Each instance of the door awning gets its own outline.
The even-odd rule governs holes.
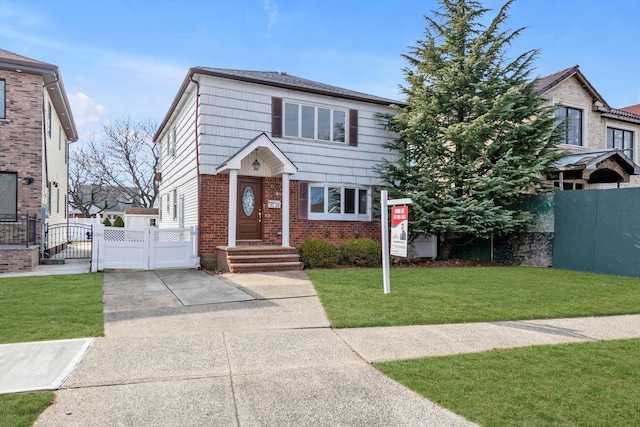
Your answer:
[[[602,150],[598,151],[588,151],[577,153],[571,153],[552,164],[549,173],[551,179],[558,179],[561,172],[564,179],[578,179],[585,180],[589,183],[610,183],[629,182],[631,175],[640,175],[640,167],[636,164],[620,150]]]
[[[285,173],[291,175],[297,173],[297,168],[266,134],[262,133],[250,141],[242,148],[232,156],[224,162],[216,169],[217,173],[223,174],[227,173],[231,170],[243,170],[248,172],[248,174],[260,176],[279,176]],[[259,169],[264,167],[262,173]]]

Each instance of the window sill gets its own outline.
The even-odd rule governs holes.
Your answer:
[[[315,214],[309,213],[308,220],[313,221],[340,221],[363,222],[368,222],[372,219],[367,215],[335,214]]]
[[[280,139],[287,142],[300,142],[310,144],[314,144],[320,146],[326,146],[345,147],[349,147],[348,143],[340,141],[339,142],[313,139],[304,138],[288,136],[284,136]]]

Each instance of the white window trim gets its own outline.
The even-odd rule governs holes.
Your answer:
[[[352,184],[347,184],[308,182],[308,220],[315,220],[342,221],[371,221],[372,197],[372,187]],[[344,211],[345,197],[345,189],[353,189],[357,190],[355,199],[356,209],[359,209],[359,190],[367,190],[367,212],[364,214],[361,213],[351,214],[342,213]],[[328,188],[341,188],[341,205],[340,209],[341,213],[331,213],[326,212],[326,206],[328,199]],[[311,211],[311,191],[312,187],[324,187],[324,194],[325,212],[319,213]]]
[[[553,104],[556,109],[560,107],[566,107],[574,109],[582,110],[582,145],[577,145],[562,143],[558,145],[564,148],[571,147],[575,149],[588,149],[589,145],[588,130],[589,110],[588,106],[581,104],[574,103],[558,100],[554,100]]]
[[[616,122],[606,121],[605,124],[604,134],[605,150],[607,146],[607,130],[610,128],[618,129],[632,132],[633,134],[632,144],[633,144],[632,154],[632,158],[631,160],[635,163],[637,163],[638,157],[638,133],[640,132],[640,128],[627,125],[628,124],[620,124]]]
[[[328,143],[340,145],[348,145],[349,137],[349,109],[332,105],[303,101],[295,99],[283,98],[282,111],[282,137],[286,139],[296,139],[308,141],[313,141],[323,143]],[[286,104],[298,104],[298,129],[297,136],[286,135]],[[307,138],[302,136],[302,106],[314,107],[314,138]],[[330,111],[330,140],[318,139],[318,108],[327,109]],[[344,141],[337,141],[333,140],[333,124],[334,116],[333,111],[339,111],[345,114],[345,118]]]

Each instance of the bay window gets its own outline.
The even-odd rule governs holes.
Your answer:
[[[365,187],[336,185],[328,184],[309,184],[309,219],[314,220],[355,220],[366,221],[370,220],[370,190]]]

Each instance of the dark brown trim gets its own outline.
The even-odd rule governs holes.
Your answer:
[[[271,110],[272,111],[271,118],[272,138],[282,138],[282,98],[278,97],[272,97],[272,101]]]
[[[298,219],[308,219],[308,182],[304,181],[299,181],[298,204]]]
[[[349,131],[348,142],[349,146],[358,146],[358,110],[350,109],[349,112]]]

